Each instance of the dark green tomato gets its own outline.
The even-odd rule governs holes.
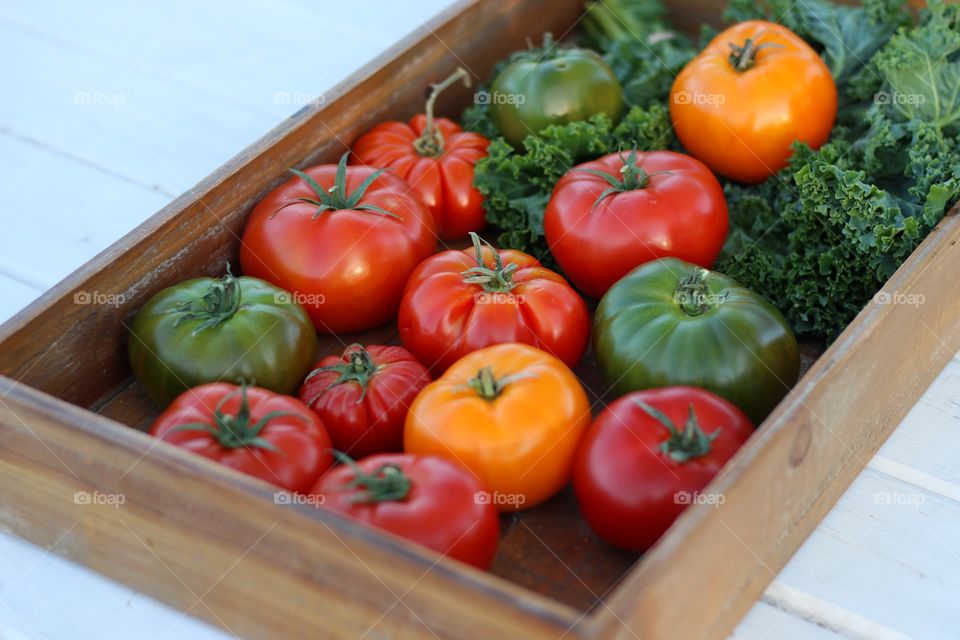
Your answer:
[[[624,107],[621,87],[610,66],[595,52],[583,49],[553,49],[544,57],[521,56],[503,69],[494,80],[488,96],[492,120],[505,139],[515,147],[520,147],[526,135],[538,133],[549,125],[581,121],[601,112],[617,123],[621,117]]]
[[[800,362],[797,342],[782,315],[764,298],[723,275],[680,260],[670,258],[649,262],[634,269],[611,287],[601,300],[594,319],[593,345],[601,371],[617,395],[650,388],[681,385],[705,388],[727,399],[744,411],[755,425],[759,424],[786,394],[798,378]]]
[[[128,347],[130,361],[135,377],[155,402],[163,408],[186,389],[216,381],[253,384],[283,394],[295,394],[313,361],[317,345],[315,329],[304,309],[291,298],[291,294],[264,281],[250,277],[234,277],[229,274],[220,279],[203,277],[189,280],[159,292],[142,307],[132,321]]]

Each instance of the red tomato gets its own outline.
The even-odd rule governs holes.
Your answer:
[[[190,389],[183,393],[156,419],[149,431],[152,435],[240,471],[291,491],[306,491],[332,465],[331,442],[321,419],[297,399],[256,387],[245,387],[224,383],[211,383]]]
[[[676,386],[629,393],[610,404],[596,419],[583,436],[575,459],[573,481],[575,493],[586,520],[600,537],[617,546],[639,552],[649,549],[690,503],[715,498],[699,494],[755,430],[747,417],[732,403],[704,389]]]
[[[417,394],[430,380],[429,372],[406,350],[397,346],[363,346],[355,344],[348,347],[341,356],[329,355],[318,361],[300,389],[299,397],[321,417],[329,432],[335,448],[357,458],[376,453],[402,450],[403,429],[407,411]]]
[[[319,480],[311,492],[323,496],[320,506],[336,511],[482,569],[488,568],[493,560],[499,535],[498,512],[475,477],[463,467],[439,457],[404,454],[380,454],[336,467]]]
[[[362,167],[346,167],[347,153],[337,165],[320,165],[299,173],[266,195],[255,208],[248,219],[241,242],[240,259],[244,274],[265,280],[292,292],[294,300],[304,306],[318,331],[331,332],[357,331],[384,323],[395,317],[405,282],[416,265],[434,252],[436,245],[435,225],[431,215],[406,182],[394,175]]]
[[[586,346],[589,335],[589,315],[585,303],[560,275],[541,266],[535,258],[515,250],[498,251],[487,245],[483,247],[477,235],[471,233],[475,247],[461,251],[446,251],[432,257],[420,265],[411,276],[404,293],[398,319],[400,337],[404,346],[433,371],[442,372],[466,354],[491,345],[511,342],[531,345],[551,353],[572,368],[578,362]]]
[[[724,243],[728,228],[727,206],[721,185],[707,167],[692,157],[668,151],[641,152],[631,151],[628,156],[616,153],[575,167],[557,182],[545,212],[544,225],[546,239],[552,253],[567,276],[584,293],[598,299],[618,280],[639,265],[659,258],[674,257],[709,268],[717,257]]]
[[[474,166],[477,161],[486,156],[489,140],[477,133],[463,132],[460,126],[447,118],[433,118],[433,105],[439,93],[459,79],[464,79],[469,87],[467,71],[459,69],[451,77],[434,86],[426,105],[426,113],[414,116],[408,124],[395,121],[381,123],[362,136],[353,147],[354,156],[359,162],[372,167],[389,167],[416,189],[435,219],[440,237],[446,240],[464,238],[468,232],[480,230],[485,224],[482,196],[473,186]]]

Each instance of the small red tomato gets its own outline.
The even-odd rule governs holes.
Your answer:
[[[402,450],[404,424],[408,408],[420,390],[430,382],[429,372],[406,349],[396,346],[363,346],[355,344],[348,347],[341,356],[329,355],[318,361],[300,389],[299,397],[321,417],[328,430],[335,448],[357,458],[377,453]]]
[[[435,219],[440,237],[446,240],[464,238],[468,232],[481,230],[485,224],[482,196],[473,186],[474,164],[487,155],[488,139],[477,133],[462,131],[461,127],[449,119],[433,117],[433,104],[440,91],[462,78],[467,82],[469,78],[465,70],[459,68],[453,76],[434,86],[426,106],[426,114],[415,115],[408,124],[395,121],[381,123],[359,138],[352,149],[356,160],[368,166],[391,168],[417,191]]]
[[[575,167],[558,181],[547,206],[544,219],[545,237],[552,253],[567,276],[584,293],[598,299],[617,281],[637,266],[659,258],[673,257],[708,268],[714,263],[725,241],[728,228],[727,206],[721,185],[708,168],[695,158],[670,151],[639,152],[631,150],[627,156],[615,153]]]
[[[403,295],[398,321],[401,341],[406,348],[433,371],[442,372],[466,354],[491,345],[503,343],[524,343],[548,352],[572,368],[579,361],[589,338],[589,313],[583,300],[560,275],[543,267],[530,255],[514,250],[497,251],[489,245],[483,246],[476,234],[471,234],[474,248],[461,251],[452,250],[440,253],[424,261],[412,274]]]
[[[499,535],[498,512],[477,479],[463,467],[439,457],[404,454],[379,454],[338,466],[322,477],[312,490],[313,494],[323,496],[315,504],[341,513],[482,569],[488,568],[493,560]]]
[[[264,389],[223,383],[211,383],[190,389],[181,394],[155,421],[149,431],[152,435],[240,471],[291,491],[306,491],[332,465],[331,442],[322,421],[299,400]]]
[[[653,545],[687,506],[704,498],[700,493],[755,430],[744,413],[727,400],[703,389],[677,386],[634,392],[621,397],[607,407],[586,431],[579,445],[574,465],[573,485],[577,499],[586,520],[600,537],[615,545],[632,551],[643,552]]]

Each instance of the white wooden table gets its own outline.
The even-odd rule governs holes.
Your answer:
[[[154,3],[9,0],[0,6],[0,207],[0,320],[5,319],[301,106],[444,8],[450,0],[362,0],[352,3],[275,0],[170,1]],[[734,634],[736,638],[960,638],[960,359],[953,360],[871,463],[765,593]],[[210,639],[226,637],[225,633],[19,539],[0,534],[0,639]]]

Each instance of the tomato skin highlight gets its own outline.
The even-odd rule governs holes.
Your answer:
[[[496,251],[488,246],[482,246],[483,264],[490,269],[495,267],[495,254],[500,257],[504,266],[517,265],[510,278],[514,286],[510,291],[486,291],[482,284],[465,282],[464,272],[478,265],[475,248],[442,252],[424,261],[412,274],[405,289],[398,317],[399,334],[403,345],[432,371],[440,373],[470,352],[499,343],[517,342],[531,345],[553,354],[572,368],[581,357],[589,339],[590,323],[586,304],[561,276],[543,267],[533,256],[514,250]]]
[[[480,231],[486,224],[481,195],[473,186],[474,166],[479,159],[486,157],[489,140],[477,133],[463,131],[459,125],[446,118],[435,118],[434,126],[444,138],[443,152],[437,157],[420,155],[413,144],[424,132],[427,123],[425,114],[418,114],[407,123],[392,121],[379,124],[358,139],[352,148],[356,161],[369,167],[388,167],[413,187],[434,217],[440,239],[451,240],[463,238],[471,231]]]
[[[747,416],[731,403],[710,392],[692,387],[667,387],[632,393],[621,397],[606,407],[584,434],[577,452],[573,478],[574,491],[585,519],[599,536],[613,545],[636,552],[646,551],[656,542],[682,512],[708,484],[755,431]],[[637,404],[637,399],[664,413],[678,428],[686,422],[691,405],[704,434],[717,433],[706,455],[679,462],[659,448],[670,435],[666,428]]]
[[[278,450],[263,448],[254,444],[230,448],[220,443],[214,435],[201,429],[181,429],[183,425],[202,424],[215,425],[214,410],[222,402],[221,411],[236,416],[242,404],[241,386],[224,383],[212,383],[193,388],[183,393],[155,420],[150,430],[151,435],[242,472],[291,491],[306,491],[332,465],[331,442],[322,421],[298,399],[255,387],[245,387],[252,423],[273,412],[288,414],[271,418],[259,433],[259,437]]]
[[[706,267],[712,266],[722,248],[728,229],[728,211],[721,185],[706,166],[692,157],[669,151],[637,153],[636,162],[649,178],[645,187],[610,194],[598,202],[598,198],[611,186],[607,180],[588,171],[599,171],[614,177],[621,177],[629,152],[611,154],[577,166],[558,180],[545,212],[544,229],[547,243],[564,272],[579,289],[591,297],[599,298],[617,281],[638,265],[660,258],[674,257]]]
[[[500,511],[511,511],[533,507],[550,498],[569,482],[577,442],[590,421],[590,408],[585,391],[570,369],[554,356],[524,344],[501,344],[474,351],[459,360],[418,395],[408,414],[404,434],[404,448],[406,452],[444,457],[464,465],[477,476]],[[496,381],[505,381],[501,391],[488,399],[479,389],[478,379],[486,368]]]
[[[248,277],[234,277],[229,274],[219,279],[205,277],[190,279],[160,291],[139,309],[129,326],[128,355],[136,379],[155,403],[164,408],[189,388],[216,381],[237,382],[253,382],[278,393],[294,393],[308,369],[317,347],[316,333],[305,310],[290,299],[289,293],[260,279]],[[204,327],[204,317],[189,318],[183,308],[198,309],[213,287],[231,287],[237,298],[235,311],[216,325]]]
[[[737,181],[750,184],[759,183],[787,165],[794,142],[800,141],[817,150],[828,138],[837,115],[837,89],[829,70],[818,54],[805,42],[786,27],[765,21],[749,21],[737,24],[720,33],[678,75],[672,87],[669,106],[676,134],[685,148],[717,173]],[[753,66],[737,72],[730,60],[731,44],[742,45],[749,38],[762,44],[778,45],[758,49]]]
[[[320,359],[300,389],[299,398],[320,416],[330,435],[335,449],[355,459],[382,452],[396,452],[402,449],[404,423],[408,409],[419,392],[431,380],[427,369],[402,347],[373,345],[369,346],[351,345],[340,355],[330,355]],[[335,369],[316,371],[325,367],[349,366],[356,360],[360,360],[362,382],[349,379],[340,383],[341,374]],[[360,357],[360,351],[370,356],[368,361]],[[368,362],[365,372],[363,362]]]
[[[384,465],[394,465],[410,478],[410,492],[404,499],[369,503],[355,500],[359,490],[346,487],[355,477],[355,470],[346,465],[339,465],[323,476],[311,490],[312,494],[324,496],[319,508],[330,509],[412,541],[481,569],[488,569],[493,560],[499,535],[499,520],[497,511],[491,503],[482,499],[483,488],[470,472],[457,464],[439,457],[404,454],[378,454],[355,462],[365,473],[372,474]]]
[[[300,177],[292,177],[264,197],[253,210],[246,224],[241,242],[240,259],[244,273],[264,279],[288,290],[305,307],[318,331],[328,333],[357,331],[382,324],[395,318],[406,279],[419,263],[434,252],[436,245],[436,228],[433,218],[409,184],[388,171],[381,174],[367,189],[357,206],[374,205],[396,215],[399,219],[369,210],[344,209],[317,213],[318,207],[296,198],[317,198],[315,191]],[[325,191],[333,187],[337,165],[320,165],[305,170]],[[375,169],[349,166],[346,170],[346,191],[352,193]]]
[[[798,378],[800,365],[799,348],[788,323],[770,302],[730,278],[675,259],[663,259],[640,266],[615,284],[602,299],[594,317],[593,348],[601,372],[616,395],[656,387],[683,385],[705,388],[729,400],[742,409],[758,425],[789,391]],[[703,300],[706,306],[701,313],[691,314],[684,309],[681,281],[701,276],[696,296]]]

